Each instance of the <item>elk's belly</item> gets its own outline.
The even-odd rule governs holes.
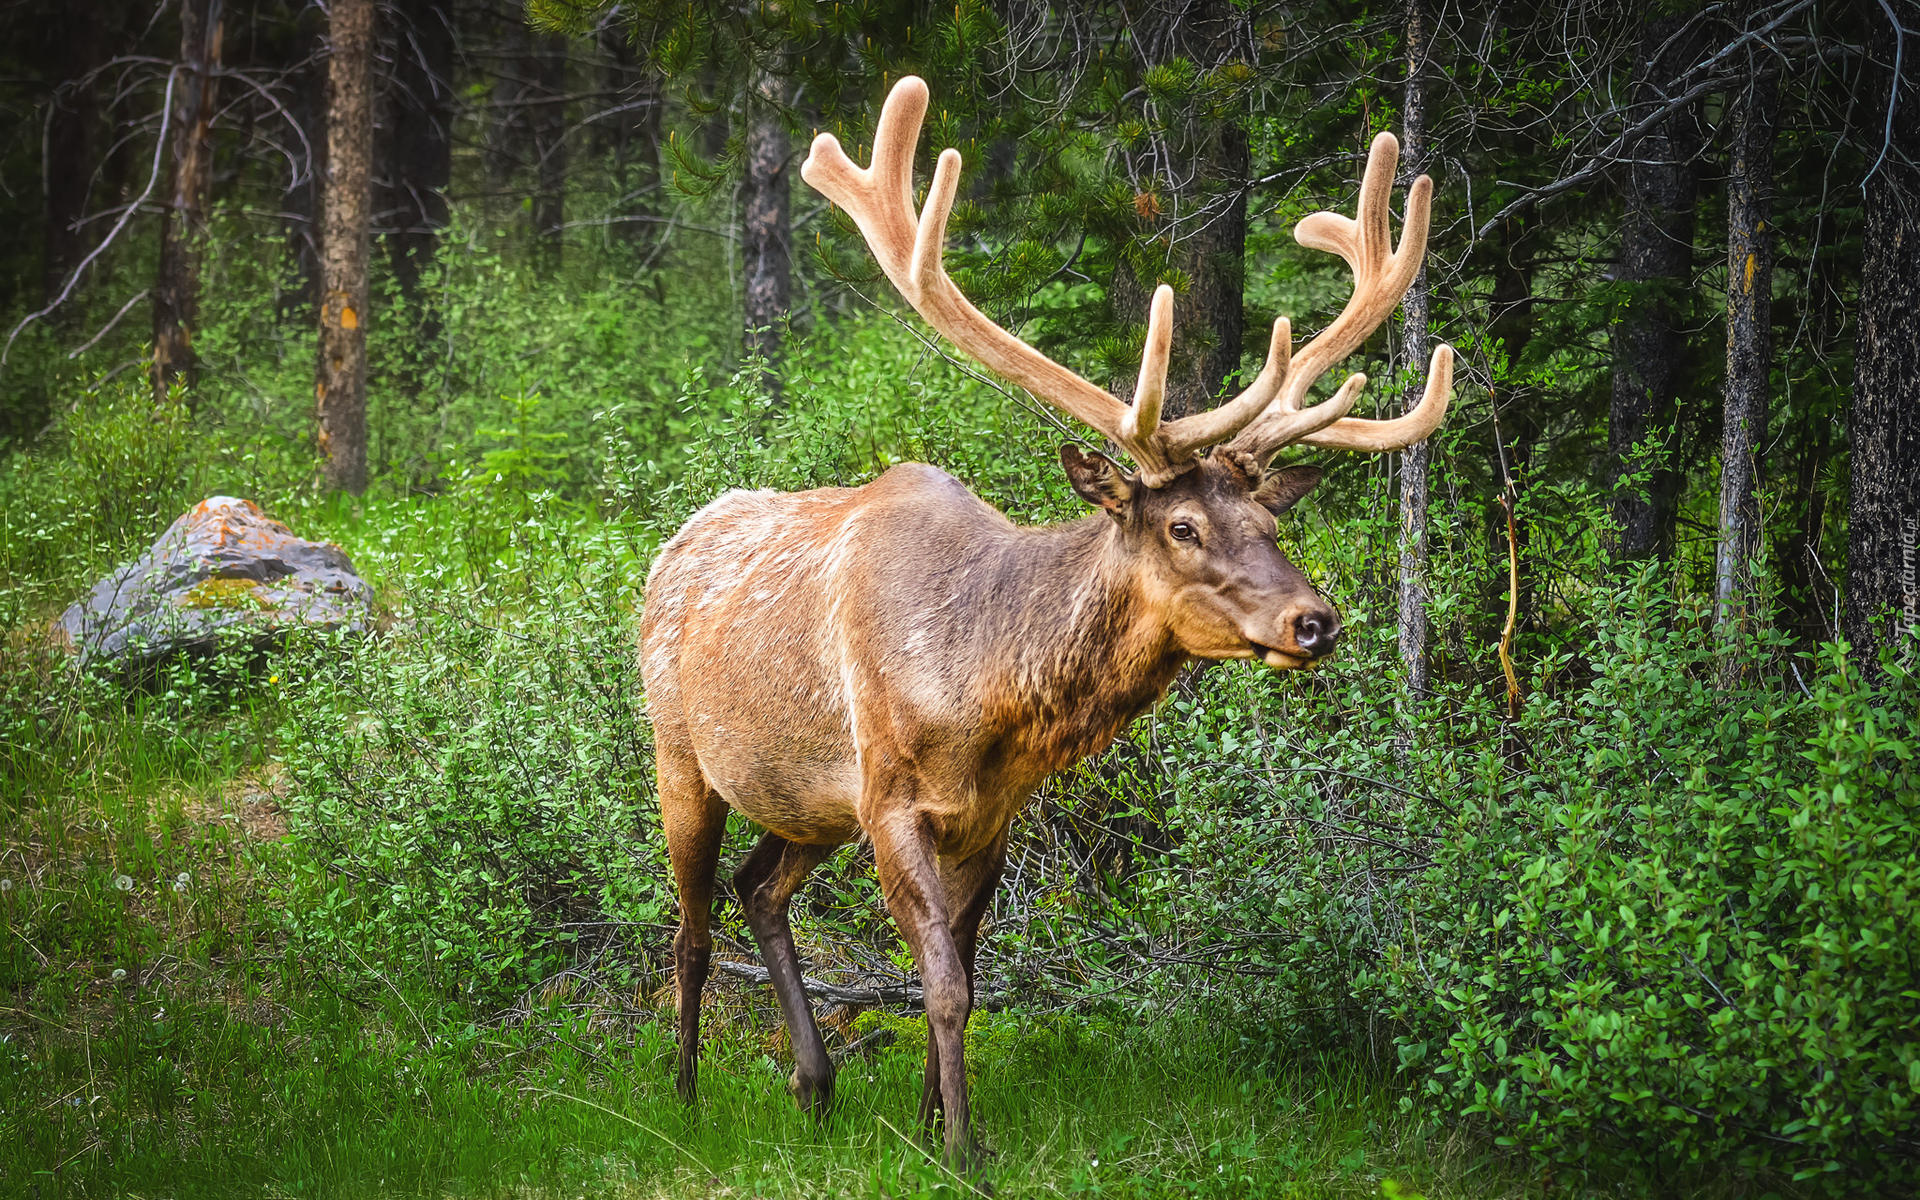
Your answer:
[[[800,842],[837,844],[857,838],[860,777],[841,680],[828,672],[818,637],[790,589],[772,589],[752,580],[712,606],[707,620],[688,628],[680,643],[678,682],[688,739],[707,782],[736,810],[783,837]]]
[[[860,779],[850,742],[825,712],[776,707],[756,711],[734,704],[690,705],[687,713],[690,738],[704,777],[732,808],[773,832],[799,843],[838,844],[857,839],[859,832],[857,809]]]

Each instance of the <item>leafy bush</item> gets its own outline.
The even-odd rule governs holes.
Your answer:
[[[1191,731],[1166,745],[1179,797],[1168,814],[1186,894],[1169,897],[1166,911],[1241,948],[1236,970],[1271,975],[1284,1016],[1266,1013],[1273,1051],[1335,1040],[1393,1054],[1421,1107],[1465,1120],[1548,1162],[1665,1183],[1728,1167],[1841,1195],[1874,1183],[1909,1186],[1920,1173],[1920,1030],[1912,1019],[1920,996],[1920,743],[1914,679],[1896,667],[1884,690],[1868,689],[1838,651],[1795,665],[1776,642],[1725,646],[1698,614],[1649,596],[1646,580],[1596,597],[1581,686],[1550,688],[1547,662],[1521,719],[1505,725],[1484,693],[1453,690],[1425,705],[1410,733],[1397,715],[1384,636],[1304,688],[1282,679],[1224,680],[1211,703],[1190,701]],[[1765,665],[1737,692],[1713,687],[1717,656],[1731,652]]]
[[[1398,1041],[1401,1060],[1424,1075],[1423,1090],[1491,1127],[1503,1140],[1567,1162],[1587,1161],[1595,1149],[1633,1147],[1656,1174],[1727,1162],[1850,1191],[1867,1182],[1915,1179],[1919,1150],[1920,1032],[1912,1019],[1920,996],[1920,778],[1913,684],[1902,672],[1884,693],[1868,690],[1837,652],[1826,657],[1807,692],[1713,690],[1711,640],[1664,624],[1662,612],[1617,610],[1592,648],[1593,685],[1521,723],[1523,767],[1483,764],[1485,786],[1459,788],[1460,812],[1401,906],[1407,921],[1386,962],[1356,979],[1356,987],[1410,1027]]]
[[[289,716],[280,738],[291,789],[289,820],[299,848],[292,865],[288,921],[306,947],[349,969],[392,965],[444,989],[494,1001],[564,968],[581,942],[604,936],[611,925],[660,921],[668,899],[652,793],[650,739],[638,700],[626,626],[631,579],[602,547],[581,544],[562,527],[530,530],[485,584],[497,602],[484,608],[425,579],[384,636],[284,670]]]

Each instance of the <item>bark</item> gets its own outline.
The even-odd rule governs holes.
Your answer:
[[[394,65],[380,138],[379,224],[386,229],[386,251],[398,286],[410,304],[420,304],[420,270],[433,259],[439,231],[445,227],[449,213],[446,191],[451,178],[454,56],[455,48],[450,0],[388,0],[393,21]],[[432,330],[422,329],[427,341]]]
[[[60,39],[64,49],[63,81],[53,92],[46,130],[45,197],[44,213],[46,228],[42,303],[48,303],[59,294],[69,274],[85,256],[89,244],[77,226],[87,212],[102,126],[99,88],[88,75],[106,59],[102,21],[79,21]]]
[[[1758,73],[1735,103],[1728,196],[1727,366],[1724,386],[1719,545],[1716,560],[1715,620],[1724,627],[1743,625],[1752,617],[1763,532],[1758,504],[1760,473],[1757,453],[1768,427],[1771,358],[1771,304],[1773,153],[1778,105],[1778,75]]]
[[[1163,413],[1168,420],[1211,406],[1222,391],[1237,384],[1244,341],[1244,268],[1250,152],[1242,100],[1226,101],[1210,93],[1183,113],[1173,115],[1157,146],[1159,169],[1141,180],[1135,202],[1143,241],[1165,240],[1169,267],[1191,282],[1174,306],[1173,353]],[[1209,71],[1240,60],[1246,15],[1229,0],[1140,0],[1128,4],[1128,20],[1143,70],[1182,57]],[[1144,321],[1151,294],[1161,279],[1123,265],[1115,274],[1111,295],[1115,311]],[[1131,381],[1116,381],[1116,387],[1131,387]]]
[[[744,261],[746,349],[760,355],[767,364],[763,378],[768,395],[777,406],[782,392],[778,369],[782,351],[783,323],[789,312],[791,287],[791,226],[790,209],[792,146],[784,115],[784,83],[770,71],[755,66],[748,98],[742,237]]]
[[[564,35],[550,34],[535,37],[529,63],[535,83],[535,102],[530,113],[530,130],[535,162],[535,189],[531,209],[536,265],[551,275],[560,269],[563,254],[567,165],[565,92],[567,87],[568,41]]]
[[[1916,589],[1916,555],[1920,553],[1920,427],[1920,165],[1913,156],[1920,145],[1920,57],[1909,43],[1896,83],[1892,60],[1893,37],[1876,3],[1867,6],[1882,36],[1873,48],[1877,60],[1868,68],[1878,75],[1874,128],[1879,134],[1890,111],[1892,125],[1868,147],[1861,291],[1855,362],[1855,381],[1848,422],[1852,453],[1844,632],[1864,673],[1877,674],[1881,650],[1911,651],[1920,606],[1920,589]],[[1890,6],[1907,30],[1920,28],[1920,2],[1899,0]]]
[[[159,265],[152,297],[153,349],[150,377],[155,402],[166,401],[171,383],[184,376],[190,387],[195,369],[192,336],[197,317],[201,248],[199,243],[205,232],[212,164],[211,122],[217,97],[217,70],[221,60],[223,29],[222,0],[184,0],[180,6],[181,50],[173,85],[171,167],[166,207],[162,217]]]
[[[1429,601],[1427,523],[1431,442],[1423,440],[1400,451],[1401,529],[1399,553],[1398,644],[1410,692],[1417,696],[1429,690],[1428,615]],[[1404,97],[1403,182],[1409,183],[1423,173],[1430,157],[1427,127],[1430,22],[1422,0],[1409,0],[1404,18],[1408,58]],[[1430,348],[1430,295],[1427,271],[1423,265],[1405,295],[1402,334],[1403,358],[1409,370],[1418,374],[1427,365]],[[1409,384],[1403,406],[1408,412],[1422,400],[1423,385]]]
[[[322,266],[318,371],[317,375],[318,441],[326,486],[359,495],[367,485],[366,330],[371,227],[372,87],[374,0],[331,0],[327,122],[328,162],[322,190]]]
[[[1697,105],[1678,110],[1637,144],[1627,174],[1618,277],[1628,294],[1612,335],[1613,373],[1609,431],[1611,474],[1622,555],[1629,558],[1664,557],[1672,548],[1679,476],[1671,467],[1656,462],[1645,482],[1627,483],[1625,477],[1650,472],[1633,452],[1644,442],[1671,449],[1678,397],[1687,375],[1683,296],[1691,281],[1697,182],[1695,160],[1701,145]],[[1651,19],[1642,29],[1631,99],[1635,110],[1643,111],[1665,101],[1668,84],[1690,60],[1692,45],[1683,37],[1661,51],[1683,18]]]

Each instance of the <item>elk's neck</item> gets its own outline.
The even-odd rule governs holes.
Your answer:
[[[1141,593],[1117,526],[1102,515],[1061,525],[1024,529],[1007,546],[1007,560],[995,574],[1010,585],[995,607],[1007,616],[994,691],[1014,710],[1005,713],[1010,728],[1022,729],[1023,748],[1043,771],[1056,770],[1102,749],[1126,724],[1163,694],[1188,656],[1175,643],[1164,615],[1154,612]]]

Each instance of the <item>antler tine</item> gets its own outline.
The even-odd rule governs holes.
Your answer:
[[[1144,449],[1150,457],[1161,456],[1161,449],[1156,443],[1165,395],[1166,376],[1171,353],[1173,293],[1171,287],[1163,284],[1157,288],[1150,303],[1148,330],[1133,401],[1124,412],[1118,441],[1138,462]]]
[[[1344,418],[1333,422],[1320,431],[1295,439],[1321,448],[1377,452],[1397,450],[1429,437],[1443,421],[1451,398],[1454,352],[1449,344],[1435,346],[1430,362],[1427,382],[1420,404],[1403,416],[1388,420]]]
[[[1302,409],[1302,402],[1314,380],[1353,350],[1391,312],[1420,268],[1427,233],[1432,182],[1423,176],[1410,187],[1400,246],[1392,247],[1388,212],[1399,146],[1391,133],[1381,133],[1372,144],[1354,219],[1323,211],[1302,219],[1295,232],[1302,245],[1339,254],[1353,269],[1355,290],[1339,317],[1294,354],[1288,320],[1276,320],[1266,365],[1250,387],[1219,409],[1161,423],[1173,328],[1173,290],[1163,284],[1154,292],[1134,400],[1131,406],[1054,361],[984,316],[960,291],[943,269],[944,238],[958,186],[962,158],[953,148],[941,152],[922,212],[913,211],[912,161],[930,95],[923,80],[906,75],[890,91],[876,126],[872,163],[857,167],[830,133],[817,136],[801,172],[804,179],[851,215],[890,281],[934,329],[988,367],[1102,433],[1135,460],[1148,487],[1165,484],[1190,466],[1197,451],[1231,438],[1230,450],[1249,452],[1263,460],[1288,443],[1303,441],[1330,448],[1391,449],[1429,435],[1445,413],[1451,378],[1451,349],[1437,349],[1426,396],[1414,412],[1393,421],[1358,421],[1347,416],[1367,377],[1353,374],[1327,401]]]
[[[876,125],[872,161],[867,171],[870,185],[877,189],[892,186],[897,194],[897,210],[910,217],[914,209],[912,176],[913,160],[930,95],[926,84],[916,76],[906,76],[890,91]]]
[[[1171,460],[1164,451],[1158,425],[1171,339],[1171,290],[1164,287],[1155,295],[1136,406],[1129,406],[987,319],[960,291],[943,269],[945,229],[956,194],[962,157],[952,148],[941,153],[922,213],[916,218],[912,201],[912,158],[929,98],[925,82],[906,75],[891,89],[876,127],[872,165],[864,169],[852,163],[833,134],[818,134],[800,172],[805,180],[850,214],[891,282],[934,329],[987,366],[1104,434],[1134,458],[1150,487],[1168,481],[1188,464]]]
[[[1330,400],[1303,410],[1301,404],[1314,381],[1353,350],[1391,313],[1421,268],[1429,226],[1432,183],[1424,174],[1409,188],[1400,245],[1393,247],[1389,218],[1390,199],[1398,155],[1397,138],[1383,131],[1372,141],[1354,218],[1323,211],[1304,217],[1296,227],[1296,238],[1303,246],[1339,254],[1354,274],[1354,291],[1340,315],[1296,354],[1284,379],[1276,382],[1272,404],[1236,435],[1231,447],[1266,459],[1287,444],[1302,441],[1329,448],[1395,449],[1429,435],[1444,414],[1446,397],[1443,393],[1433,407],[1437,374],[1430,377],[1428,395],[1412,414],[1387,422],[1362,421],[1344,416],[1366,382],[1365,376],[1351,376]],[[1447,379],[1450,383],[1451,350],[1447,350]]]

